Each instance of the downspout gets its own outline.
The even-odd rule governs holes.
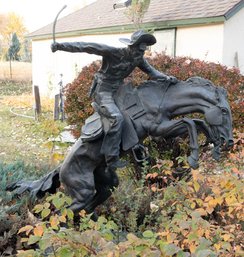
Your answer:
[[[176,45],[177,37],[177,27],[175,27],[174,32],[174,40],[173,53],[173,57],[176,57],[176,51],[177,43]]]

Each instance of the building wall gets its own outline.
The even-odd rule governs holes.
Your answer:
[[[157,40],[157,43],[151,47],[151,51],[154,52],[161,53],[165,53],[166,55],[173,56],[175,55],[175,29],[164,29],[166,30],[155,31],[154,34]]]
[[[199,59],[206,61],[214,61],[212,62],[222,63],[223,59],[222,53],[223,45],[223,38],[224,24],[219,24],[217,25],[209,25],[193,27],[177,28],[176,43],[176,56],[186,56]]]
[[[175,56],[187,56],[200,59],[206,61],[210,61],[232,66],[234,65],[236,52],[238,56],[238,61],[241,69],[243,69],[244,59],[244,49],[243,44],[244,40],[244,27],[237,24],[242,24],[244,20],[244,9],[231,18],[224,24],[199,26],[195,27],[187,27],[167,30],[155,31],[154,34],[157,39],[157,43],[151,47],[151,51],[160,53],[164,52],[168,55]],[[101,59],[99,56],[82,53],[71,53],[59,51],[52,53],[50,49],[51,40],[43,40],[39,41],[33,41],[33,85],[39,85],[41,95],[53,95],[59,92],[58,82],[60,81],[60,74],[63,74],[63,81],[64,85],[73,81],[83,67],[96,60]],[[114,35],[95,35],[72,38],[58,38],[56,42],[70,42],[81,41],[102,43],[117,47],[121,47],[125,46],[117,40],[121,37],[130,38],[130,34],[116,34]],[[239,29],[235,30],[237,26]]]
[[[223,57],[223,63],[228,66],[232,67],[234,66],[239,67],[240,70],[243,75],[244,73],[244,8],[242,8],[242,9],[224,23],[224,36]]]
[[[39,85],[41,95],[48,95],[53,96],[59,92],[59,88],[58,84],[60,80],[60,74],[63,74],[63,84],[65,85],[73,81],[84,66],[96,60],[102,59],[100,56],[83,53],[71,53],[60,51],[53,53],[51,52],[50,47],[52,43],[52,40],[41,40],[32,42],[32,53],[33,51],[32,65],[33,85]],[[171,56],[174,56],[175,33],[175,29],[166,29],[168,30],[156,31],[154,34],[157,39],[157,43],[150,49],[152,53],[164,53]],[[58,38],[56,42],[72,42],[81,41],[102,43],[117,47],[122,47],[126,46],[119,41],[120,37],[130,38],[131,34],[118,34],[114,35],[99,35],[85,36],[70,38]]]

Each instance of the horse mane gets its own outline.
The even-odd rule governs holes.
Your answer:
[[[188,78],[186,81],[178,81],[180,82],[174,85],[170,85],[170,87],[172,87],[176,86],[180,83],[182,84],[179,86],[194,87],[199,87],[204,88],[210,91],[215,95],[215,99],[219,102],[221,94],[222,96],[223,94],[226,98],[227,96],[227,91],[222,87],[215,86],[212,81],[209,80],[198,76]],[[162,81],[149,80],[141,83],[139,88],[148,88],[152,87],[157,88],[161,91],[164,90],[164,94],[168,89],[168,87],[162,87],[162,83],[165,83]]]
[[[193,87],[195,86],[199,86],[203,87],[201,86],[209,87],[211,89],[216,90],[216,86],[209,80],[201,77],[195,76],[193,77],[191,77],[186,80],[186,82],[189,82],[188,85]]]
[[[194,86],[192,87],[201,85],[199,86],[203,87],[201,86],[209,87],[210,90],[215,93],[215,96],[218,101],[219,101],[220,97],[220,95],[225,95],[223,96],[227,97],[227,90],[222,87],[215,86],[212,81],[209,80],[201,77],[195,76],[196,77],[192,77],[186,80],[186,82],[191,82],[187,85]]]

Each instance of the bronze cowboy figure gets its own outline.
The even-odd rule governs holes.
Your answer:
[[[119,40],[129,46],[126,48],[117,48],[103,44],[82,42],[66,43],[53,43],[51,48],[54,53],[58,50],[70,52],[84,52],[90,54],[94,54],[102,56],[102,64],[100,70],[95,75],[90,94],[94,99],[99,108],[99,114],[107,119],[102,119],[105,134],[101,150],[101,153],[105,155],[108,170],[114,170],[125,165],[119,160],[123,117],[114,100],[114,96],[117,92],[120,86],[124,84],[124,79],[129,76],[134,69],[138,67],[144,72],[148,74],[151,79],[159,79],[168,80],[173,83],[177,83],[177,79],[166,75],[153,68],[144,57],[144,53],[148,46],[150,46],[156,43],[156,38],[152,35],[141,30],[132,33],[131,39],[122,38]]]

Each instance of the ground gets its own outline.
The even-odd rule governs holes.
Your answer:
[[[58,148],[57,144],[53,145],[50,141],[51,137],[56,137],[66,124],[53,121],[53,111],[54,101],[48,98],[42,98],[41,101],[43,112],[41,116],[38,120],[35,116],[34,105],[34,98],[32,93],[31,70],[31,63],[21,63],[15,62],[12,64],[13,68],[13,80],[9,80],[9,73],[8,75],[7,70],[9,63],[0,63],[0,120],[1,124],[0,129],[0,160],[3,162],[11,162],[19,160],[25,160],[30,163],[34,163],[38,166],[43,163],[50,164],[52,155],[55,149],[53,148]],[[15,72],[15,69],[19,71],[18,76]]]
[[[0,62],[0,80],[11,80],[9,79],[16,81],[31,81],[32,77],[32,64],[28,62],[13,62],[11,63],[12,69],[12,77],[11,79],[10,67],[10,63],[8,62]]]

